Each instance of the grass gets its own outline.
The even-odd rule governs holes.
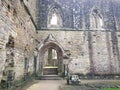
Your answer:
[[[105,89],[100,89],[103,90],[120,90],[120,88],[103,88]]]

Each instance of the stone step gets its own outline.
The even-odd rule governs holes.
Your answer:
[[[57,76],[59,75],[44,75],[39,77],[41,78],[39,79],[44,80],[62,80],[64,78]]]

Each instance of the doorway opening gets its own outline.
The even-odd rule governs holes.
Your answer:
[[[50,74],[54,75],[57,75],[58,73],[58,62],[57,53],[55,49],[50,48],[45,52],[44,56],[43,65],[43,74],[45,75],[49,75],[47,74],[52,75]]]
[[[40,66],[39,64],[40,68],[40,73],[43,75],[61,75],[63,70],[62,71],[63,67],[63,63],[62,65],[63,60],[62,62],[63,57],[63,53],[61,47],[60,49],[59,45],[56,44],[51,42],[51,43],[46,44],[41,48],[40,53]]]

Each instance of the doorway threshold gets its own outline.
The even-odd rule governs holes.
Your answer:
[[[63,78],[58,75],[42,75],[41,78],[41,80],[63,80]]]
[[[59,76],[57,75],[41,75],[44,76]]]

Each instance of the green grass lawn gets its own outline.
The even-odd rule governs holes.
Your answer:
[[[100,89],[103,90],[120,90],[120,88],[103,88],[105,89]]]

